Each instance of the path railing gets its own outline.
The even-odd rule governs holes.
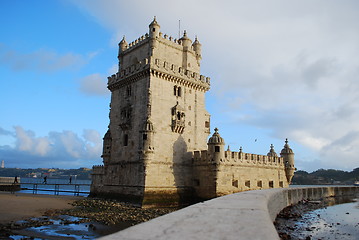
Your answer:
[[[22,182],[21,185],[30,185],[29,187],[23,188],[21,189],[24,190],[32,190],[33,192],[33,194],[37,194],[38,191],[41,191],[54,192],[54,195],[59,195],[60,192],[63,192],[74,193],[74,196],[78,196],[81,194],[88,194],[91,192],[87,191],[82,191],[80,190],[82,186],[90,186],[90,184],[65,184],[45,183],[26,183]],[[64,189],[60,188],[63,186],[67,186],[71,187],[72,186],[74,187],[73,190]],[[39,188],[39,186],[45,186],[48,188]]]

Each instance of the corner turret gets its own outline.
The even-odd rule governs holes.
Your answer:
[[[200,61],[202,59],[201,54],[201,46],[202,46],[198,40],[196,36],[195,40],[192,45],[194,52],[195,50],[196,56],[197,61]]]
[[[224,151],[224,147],[225,143],[223,138],[222,138],[218,132],[218,128],[215,128],[212,137],[210,137],[207,144],[208,146],[208,150],[210,158],[209,160],[213,162],[218,163],[222,160],[224,160],[225,156]]]
[[[118,45],[119,45],[119,55],[128,48],[128,44],[125,38],[125,36],[123,36],[123,38]]]
[[[185,29],[183,37],[179,39],[181,43],[185,50],[189,49],[192,43],[192,40],[187,37],[187,34]]]
[[[290,184],[292,179],[294,175],[294,171],[297,169],[294,166],[294,153],[292,149],[290,147],[288,143],[288,139],[286,139],[285,144],[280,154],[284,161],[285,167],[286,177],[288,181],[288,184]]]
[[[159,37],[160,31],[160,26],[156,20],[156,17],[154,17],[154,20],[150,23],[149,28],[149,36],[150,38],[154,38]]]

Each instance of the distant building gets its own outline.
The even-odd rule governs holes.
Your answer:
[[[178,40],[161,33],[159,23],[154,19],[149,26],[149,32],[128,45],[124,37],[119,44],[119,69],[117,73],[108,78],[108,88],[111,92],[110,121],[109,128],[103,139],[103,165],[93,167],[91,191],[92,196],[114,197],[144,205],[171,205],[198,199],[206,199],[246,190],[282,187],[288,187],[294,173],[294,154],[287,141],[278,158],[272,145],[267,156],[234,151],[224,149],[225,143],[217,128],[207,142],[210,131],[210,115],[205,108],[205,92],[210,89],[210,78],[200,75],[201,45],[197,38],[192,44],[185,31],[183,37]]]
[[[3,159],[1,162],[1,168],[5,168],[5,161]]]

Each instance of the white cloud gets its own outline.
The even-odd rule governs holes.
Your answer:
[[[22,127],[18,126],[14,127],[16,132],[17,148],[21,151],[31,151],[36,143],[35,144],[34,138],[35,134],[31,131],[25,131]]]
[[[71,131],[53,132],[49,132],[48,136],[37,137],[33,131],[29,130],[25,130],[20,126],[16,126],[12,134],[14,137],[16,142],[14,147],[6,146],[0,146],[0,154],[6,161],[11,160],[13,166],[17,163],[26,166],[36,167],[43,166],[43,167],[56,166],[67,168],[74,165],[74,161],[81,165],[75,167],[91,166],[92,161],[100,159],[102,148],[102,139],[100,135],[97,131],[90,129],[83,130],[83,134],[81,138],[75,133]],[[12,131],[3,130],[10,133]]]
[[[87,76],[80,79],[80,91],[86,94],[91,95],[105,96],[109,94],[109,90],[107,88],[107,84],[106,79],[108,79],[100,74],[96,73]]]
[[[62,54],[56,52],[56,51],[48,49],[39,49],[34,51],[30,53],[23,53],[9,48],[2,44],[0,44],[0,64],[8,65],[15,71],[33,70],[43,72],[49,72],[58,71],[64,69],[73,69],[81,67],[86,64],[95,56],[97,55],[97,52],[93,52],[86,55],[83,55],[70,52]]]

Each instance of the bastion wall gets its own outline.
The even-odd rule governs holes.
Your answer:
[[[328,197],[349,196],[354,196],[359,194],[359,187],[316,187],[294,188],[283,188],[249,191],[232,194],[199,203],[141,224],[137,225],[116,233],[100,238],[104,240],[121,239],[127,240],[148,239],[223,239],[243,239],[256,239],[261,240],[274,239],[280,239],[273,223],[278,213],[284,208],[290,205],[295,204],[304,199],[317,200]]]

